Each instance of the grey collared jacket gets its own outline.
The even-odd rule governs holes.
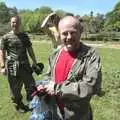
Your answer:
[[[80,47],[78,51],[77,52],[77,56],[74,63],[73,64],[71,70],[69,71],[67,79],[65,80],[63,84],[56,84],[55,87],[55,92],[57,93],[61,93],[61,101],[64,103],[65,109],[66,110],[68,114],[67,116],[73,120],[78,120],[76,119],[81,118],[86,114],[90,112],[90,105],[89,103],[92,96],[92,95],[96,94],[100,95],[99,94],[101,91],[101,77],[102,79],[101,70],[100,58],[99,56],[94,48],[87,46],[82,43],[80,43]],[[50,71],[50,75],[52,80],[55,81],[55,69],[57,61],[62,50],[62,48],[58,49],[56,49],[49,58]],[[87,118],[84,120],[88,120]]]

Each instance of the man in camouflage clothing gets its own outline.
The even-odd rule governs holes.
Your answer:
[[[16,110],[18,110],[22,112],[24,112],[28,110],[28,107],[23,104],[22,99],[21,90],[24,83],[25,90],[27,95],[26,98],[29,102],[32,98],[31,97],[32,90],[31,89],[35,84],[34,78],[33,78],[32,74],[32,70],[30,66],[27,54],[27,51],[32,60],[34,65],[36,66],[36,60],[32,47],[32,45],[27,34],[20,32],[19,27],[20,29],[20,23],[21,21],[19,16],[15,16],[11,18],[11,26],[12,30],[8,33],[3,36],[0,42],[0,48],[1,68],[1,73],[5,74],[6,71],[5,71],[7,68],[7,73],[9,85],[10,86],[11,98],[16,107]]]
[[[52,54],[49,59],[50,69],[51,70],[49,74],[51,79],[50,83],[44,86],[44,87],[49,94],[58,96],[57,99],[57,103],[59,107],[64,120],[93,120],[91,107],[90,105],[90,101],[92,97],[95,93],[99,95],[101,90],[101,73],[100,58],[99,56],[93,48],[83,44],[84,43],[80,42],[80,38],[82,31],[82,27],[79,21],[76,17],[72,16],[66,16],[60,20],[58,28],[60,36],[61,39],[63,43],[63,47],[60,48],[55,50]]]

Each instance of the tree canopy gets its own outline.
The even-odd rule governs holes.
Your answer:
[[[43,31],[40,28],[40,26],[45,17],[50,13],[53,12],[52,8],[51,8],[47,6],[43,6],[34,10],[29,10],[25,9],[19,10],[15,7],[11,8],[7,7],[5,3],[4,2],[0,2],[0,25],[5,24],[5,25],[9,24],[10,18],[11,16],[16,15],[20,15],[22,20],[22,24],[21,29],[28,32],[33,33],[37,33]],[[75,16],[79,17],[81,22],[82,22],[84,29],[87,33],[98,33],[102,31],[115,31],[120,32],[120,2],[118,2],[114,7],[112,11],[109,11],[106,15],[98,13],[97,15],[94,15],[94,13],[92,10],[89,15],[80,16],[79,13]],[[56,10],[57,16],[58,14],[61,18],[62,17],[68,14],[70,15],[74,15],[73,13],[69,13],[65,11],[61,10],[57,9],[59,10]]]

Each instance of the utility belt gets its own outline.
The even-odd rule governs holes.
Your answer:
[[[22,64],[20,65],[28,63],[28,59],[21,60],[17,57],[15,57],[7,56],[6,59],[7,62],[19,62],[19,64]]]
[[[8,72],[9,74],[13,76],[17,76],[19,74],[20,68],[23,68],[27,70],[27,71],[31,71],[31,68],[29,63],[28,60],[24,60],[24,61],[16,59],[12,57],[8,56],[6,59],[7,66]]]

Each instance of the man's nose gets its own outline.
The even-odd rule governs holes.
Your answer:
[[[70,32],[69,34],[68,32],[67,39],[71,39],[72,36]]]

